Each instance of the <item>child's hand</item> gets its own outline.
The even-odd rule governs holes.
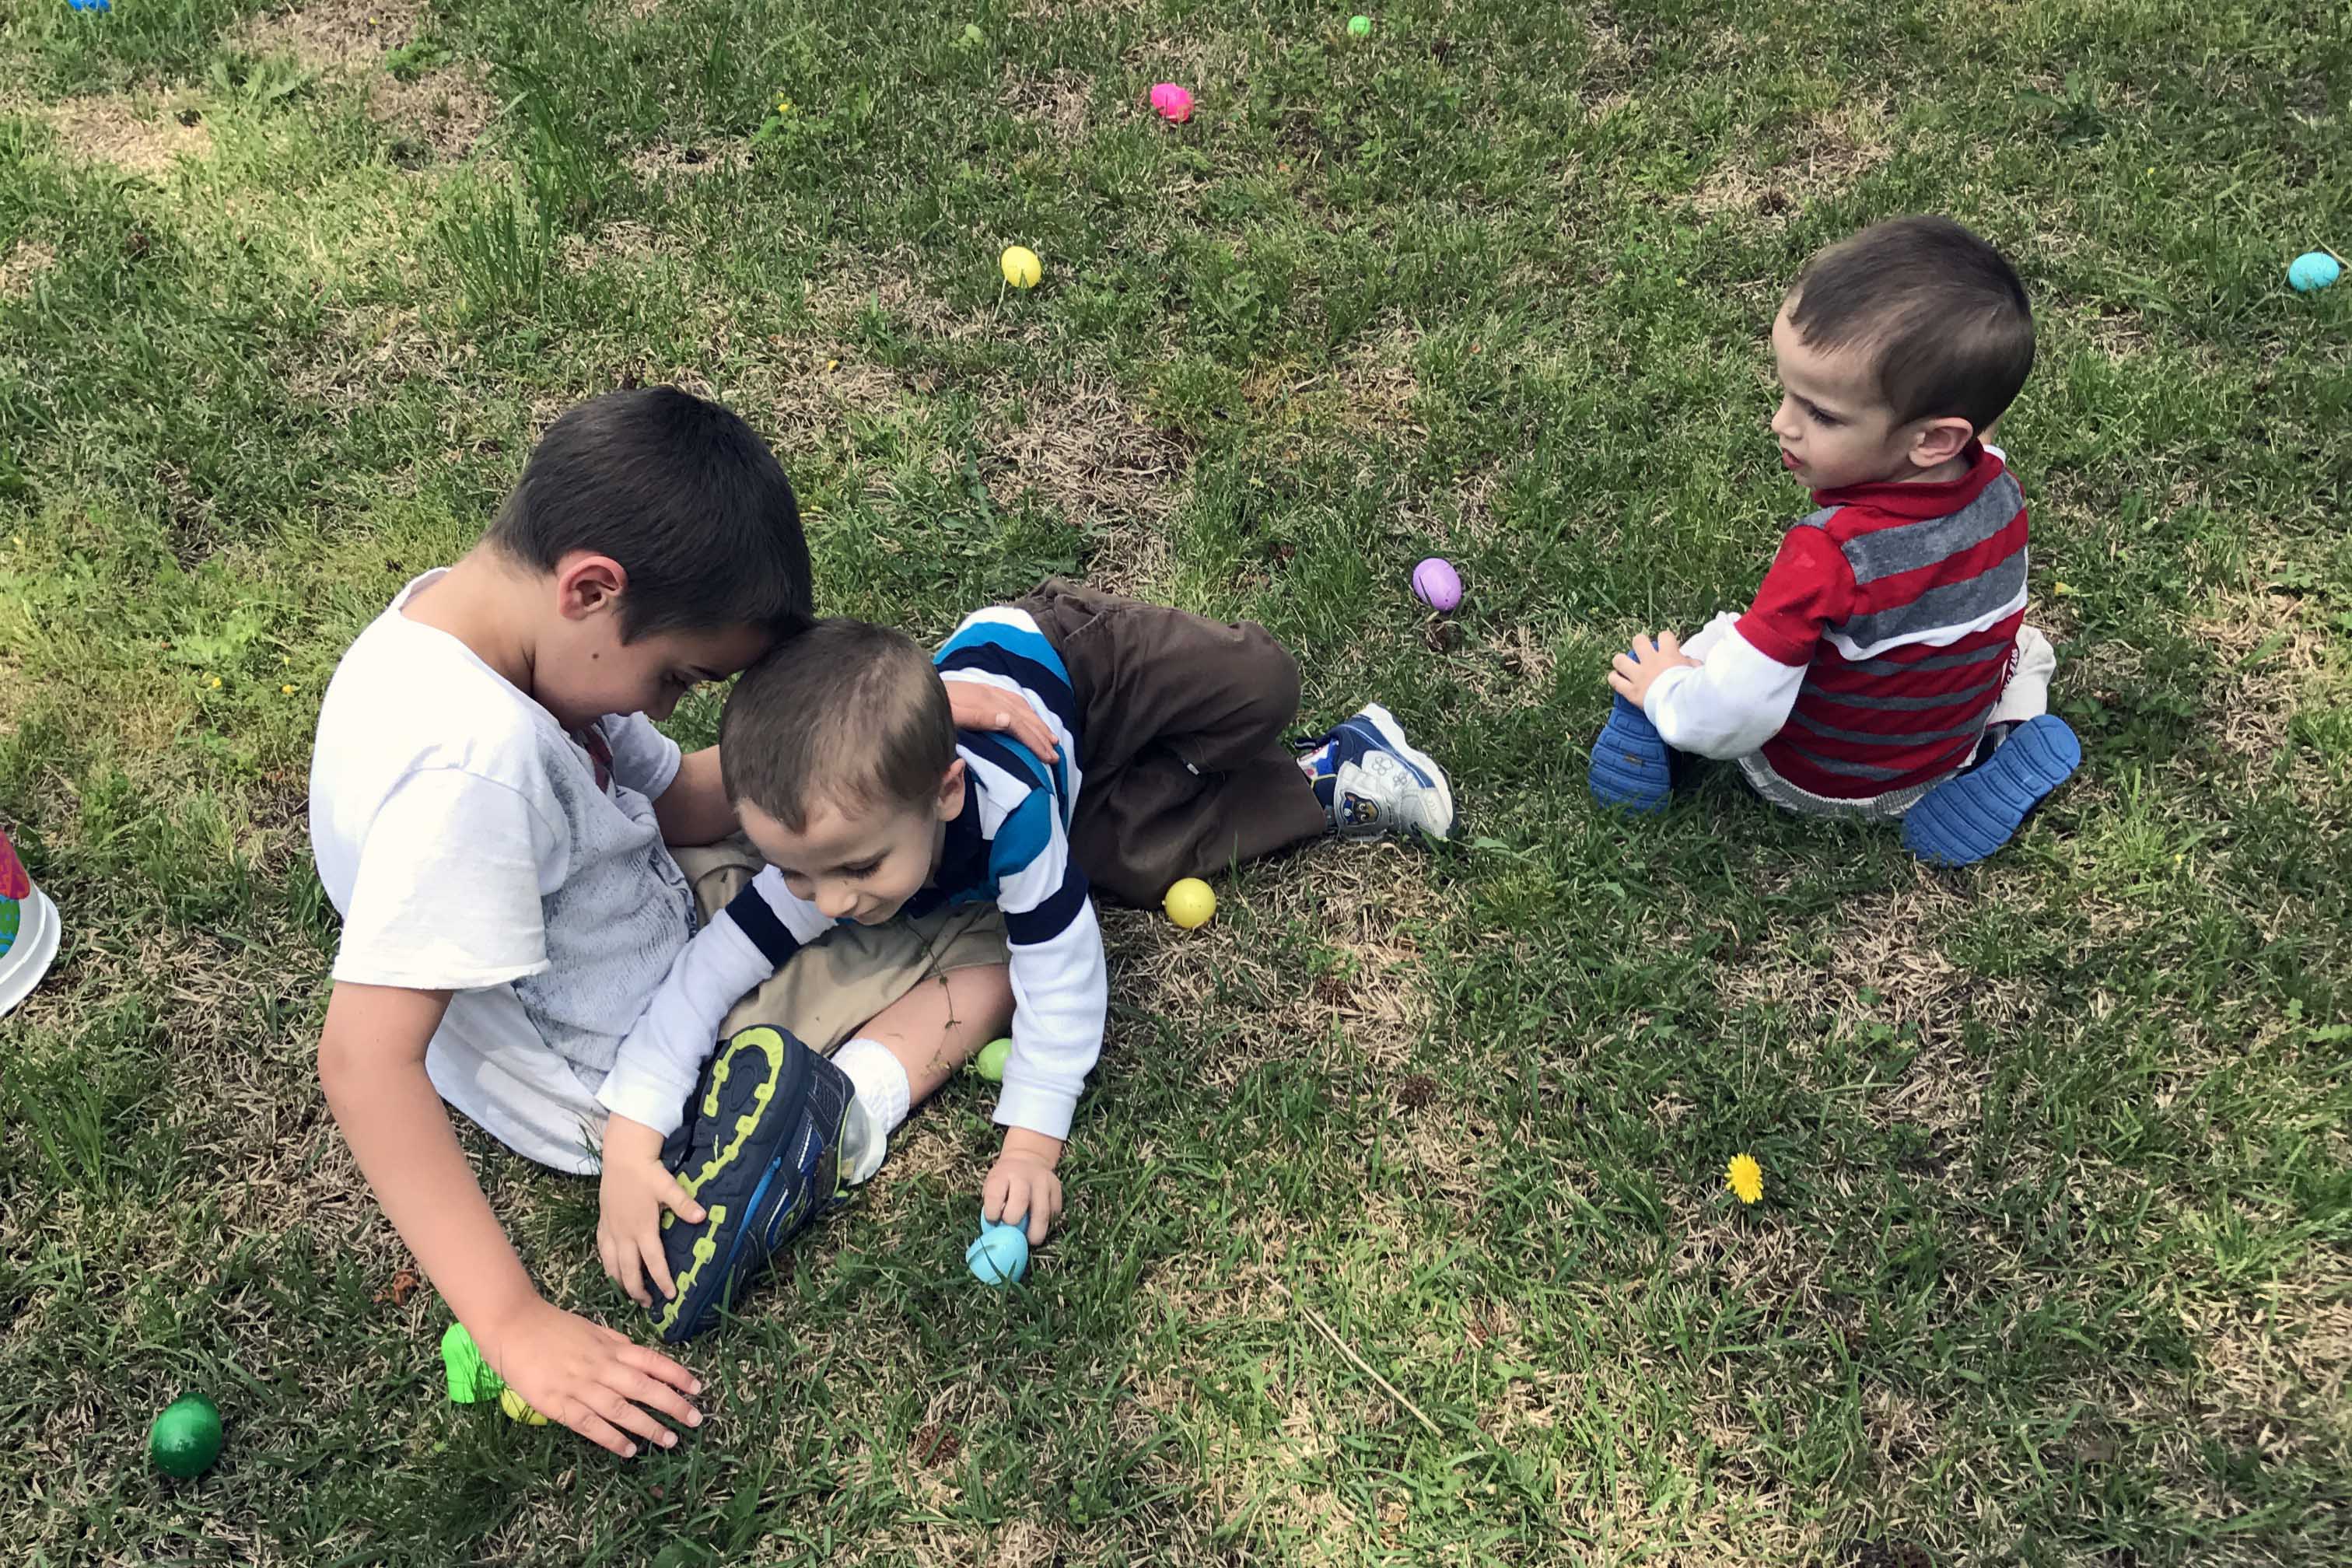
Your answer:
[[[644,1279],[649,1276],[666,1300],[676,1293],[660,1237],[661,1212],[665,1205],[688,1223],[700,1223],[705,1212],[660,1163],[661,1133],[616,1113],[609,1118],[604,1140],[597,1244],[604,1271],[641,1307],[653,1305]]]
[[[534,1409],[625,1458],[638,1451],[630,1433],[665,1448],[676,1446],[677,1434],[656,1418],[656,1411],[689,1428],[700,1426],[702,1415],[683,1395],[700,1394],[702,1384],[682,1365],[610,1330],[534,1297],[511,1318],[488,1326],[475,1336],[492,1369]]]
[[[958,729],[1007,732],[1043,761],[1053,762],[1058,758],[1058,749],[1052,731],[1026,702],[1013,694],[972,680],[946,681],[952,721]]]
[[[1670,632],[1661,632],[1654,639],[1637,637],[1633,642],[1631,653],[1615,656],[1608,680],[1612,689],[1637,707],[1643,706],[1649,689],[1662,674],[1672,668],[1700,668],[1700,661],[1683,655],[1678,639]]]
[[[1063,1209],[1062,1185],[1055,1170],[1063,1142],[1024,1129],[1009,1128],[1002,1153],[983,1182],[983,1219],[992,1222],[1013,1222],[1026,1217],[1026,1235],[1032,1247],[1041,1244]]]

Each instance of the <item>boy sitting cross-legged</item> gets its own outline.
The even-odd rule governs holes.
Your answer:
[[[654,1309],[665,1338],[684,1339],[705,1329],[785,1239],[881,1164],[891,1131],[979,1043],[850,1039],[827,1060],[770,1030],[734,1036],[711,1058],[722,1016],[740,993],[844,921],[868,928],[981,902],[1002,911],[1013,996],[1012,1048],[995,1115],[1005,1137],[982,1188],[983,1217],[1022,1223],[1041,1242],[1064,1204],[1057,1167],[1080,1092],[1099,1052],[1108,997],[1104,954],[1090,889],[1099,880],[1131,899],[1322,832],[1361,837],[1404,827],[1444,837],[1453,813],[1444,774],[1373,705],[1299,753],[1276,739],[1297,707],[1297,667],[1265,633],[1055,584],[1019,605],[970,616],[934,661],[901,633],[857,621],[830,620],[784,644],[739,681],[721,721],[727,793],[766,866],[687,949],[626,1040],[599,1097],[610,1110],[600,1246],[614,1277],[643,1300],[640,1269],[675,1286]],[[1042,720],[1056,742],[1049,756],[1004,736],[957,730],[947,694],[972,686],[995,692]]]
[[[1811,488],[1818,510],[1790,529],[1748,612],[1718,616],[1685,646],[1665,632],[1613,660],[1614,710],[1591,754],[1591,788],[1600,803],[1644,813],[1664,806],[1674,752],[1738,761],[1749,784],[1768,801],[1799,812],[1904,820],[1905,844],[1932,864],[1966,865],[1995,851],[2080,763],[2080,745],[2063,721],[2045,711],[2055,656],[2043,634],[2026,625],[2028,521],[2021,494],[2000,451],[1980,439],[2020,391],[2033,361],[2033,330],[2025,292],[2012,268],[1990,245],[1950,219],[1915,216],[1877,225],[1815,257],[1790,291],[1771,331],[1782,398],[1770,422],[1785,468]]]

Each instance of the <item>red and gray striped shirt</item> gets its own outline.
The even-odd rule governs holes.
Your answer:
[[[2028,520],[2021,491],[2000,456],[1976,446],[1966,475],[1941,484],[1884,483],[1815,493],[1818,510],[1790,530],[1749,609],[1736,624],[1740,637],[1769,659],[1806,668],[1790,719],[1760,749],[1772,771],[1804,791],[1833,799],[1866,799],[1928,782],[1965,763],[2006,680],[2026,601]]]

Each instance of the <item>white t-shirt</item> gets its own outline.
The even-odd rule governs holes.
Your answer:
[[[400,607],[442,574],[437,570],[415,579],[347,650],[322,701],[311,773],[310,828],[318,875],[346,924],[332,972],[336,981],[456,993],[425,1058],[436,1091],[519,1153],[564,1171],[595,1170],[604,1116],[594,1097],[627,1031],[696,928],[691,890],[662,841],[651,804],[675,779],[681,752],[641,715],[606,717],[578,739],[453,636],[406,618]],[[603,769],[585,743],[601,740],[610,761]]]

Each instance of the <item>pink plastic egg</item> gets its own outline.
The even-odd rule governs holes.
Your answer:
[[[1176,124],[1190,121],[1193,104],[1192,96],[1186,89],[1174,83],[1162,82],[1154,85],[1150,91],[1150,105],[1165,119]]]
[[[1416,597],[1432,608],[1442,613],[1452,611],[1459,605],[1463,591],[1461,578],[1454,566],[1443,558],[1432,557],[1419,562],[1412,574],[1412,585]]]

